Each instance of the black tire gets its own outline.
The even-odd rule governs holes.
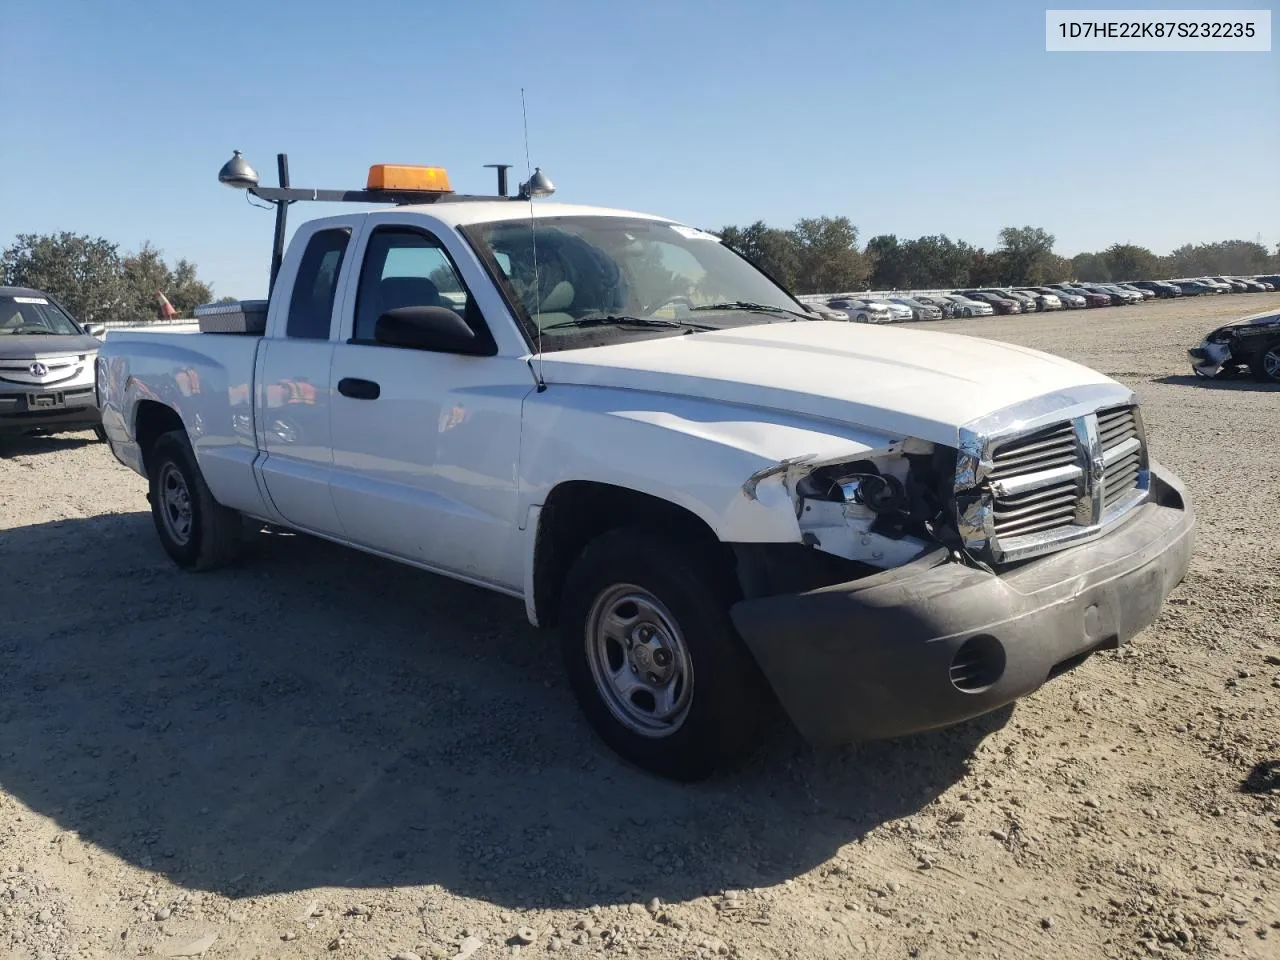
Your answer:
[[[97,440],[102,443],[106,443],[109,441],[104,427],[100,425],[93,426],[93,431]]]
[[[149,496],[154,524],[164,549],[179,567],[195,571],[211,570],[232,563],[239,555],[242,537],[242,519],[239,513],[216,502],[204,480],[185,432],[178,430],[164,434],[156,442],[148,458]],[[178,501],[186,504],[185,523],[179,516]]]
[[[653,774],[683,782],[699,780],[744,758],[758,746],[761,721],[773,700],[766,683],[733,626],[728,611],[739,592],[734,575],[725,562],[699,543],[662,537],[639,528],[621,528],[603,534],[585,548],[568,573],[562,596],[561,617],[562,653],[570,685],[586,717],[602,740],[624,759]],[[676,628],[677,641],[670,649],[683,648],[684,661],[690,664],[687,705],[678,724],[644,733],[618,716],[618,699],[607,692],[608,680],[597,682],[591,649],[596,642],[593,611],[621,591],[626,593],[615,608],[623,612],[630,597],[640,595],[656,599]],[[636,671],[636,659],[618,645],[620,675]],[[630,635],[643,635],[648,623],[663,623],[662,617],[648,619],[640,608]],[[668,640],[659,640],[642,662],[662,664],[659,656]],[[643,703],[646,692],[640,687],[630,700],[634,708],[637,694]]]
[[[1254,356],[1250,364],[1253,375],[1258,381],[1268,383],[1280,383],[1280,339],[1275,339],[1261,347]]]

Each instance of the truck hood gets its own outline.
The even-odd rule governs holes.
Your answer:
[[[0,360],[13,360],[68,356],[98,352],[103,343],[92,336],[50,335],[0,335]]]
[[[745,407],[763,408],[864,427],[876,432],[955,446],[962,425],[1014,404],[1083,385],[1114,384],[1114,380],[1078,364],[1046,353],[995,341],[931,331],[878,328],[835,321],[774,323],[543,354],[542,374],[546,383],[619,388],[709,399]]]

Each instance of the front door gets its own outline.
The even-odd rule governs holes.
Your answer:
[[[475,330],[485,324],[453,257],[435,234],[418,227],[380,226],[369,232],[364,248],[349,340],[336,345],[331,373],[333,466],[332,497],[347,537],[354,543],[482,582],[518,586],[503,581],[516,518],[516,466],[519,454],[521,403],[532,387],[527,365],[517,357],[459,355],[377,344],[374,335],[378,318],[387,311],[410,306],[442,306],[457,312]]]

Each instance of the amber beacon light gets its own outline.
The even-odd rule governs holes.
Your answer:
[[[416,191],[439,193],[453,193],[447,171],[441,167],[393,164],[375,164],[368,169],[367,190],[383,190]]]

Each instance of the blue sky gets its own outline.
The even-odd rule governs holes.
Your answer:
[[[1047,227],[1064,255],[1127,240],[1163,253],[1182,243],[1234,238],[1280,241],[1280,53],[1046,53],[1044,10],[1065,2],[755,2],[415,0],[366,3],[277,0],[260,4],[58,0],[7,0],[0,39],[5,135],[0,140],[0,246],[18,233],[66,230],[102,235],[130,250],[149,239],[171,259],[191,258],[219,295],[260,296],[265,292],[272,218],[215,181],[218,168],[236,147],[274,184],[274,153],[288,151],[295,186],[359,187],[371,162],[444,164],[459,191],[490,192],[493,161],[524,165],[519,89],[527,90],[532,159],[555,179],[558,199],[653,211],[708,228],[760,219],[784,227],[803,215],[847,215],[864,239],[883,232],[904,238],[939,232],[992,248],[1002,225]],[[331,204],[295,205],[291,222],[334,212]],[[1221,8],[1266,7],[1248,0]],[[1174,6],[1118,2],[1121,8]]]

